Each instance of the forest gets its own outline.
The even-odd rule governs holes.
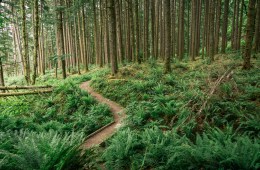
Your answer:
[[[0,170],[120,170],[124,169],[128,170],[221,169],[255,170],[260,169],[260,19],[260,0],[0,0]]]

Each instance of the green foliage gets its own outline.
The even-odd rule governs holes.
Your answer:
[[[84,140],[83,134],[77,133],[65,134],[61,135],[56,132],[52,131],[39,133],[35,132],[25,131],[18,131],[15,136],[9,132],[0,132],[1,136],[0,139],[1,143],[0,156],[0,169],[19,169],[23,170],[34,169],[44,170],[59,169],[78,169],[84,167],[85,162],[84,161],[84,153],[82,157],[82,151],[79,147]],[[2,146],[7,143],[12,143],[8,146]],[[5,138],[7,135],[9,138]]]
[[[0,127],[6,131],[11,130],[13,131],[23,129],[27,129],[35,131],[41,131],[53,129],[59,132],[64,132],[81,131],[85,133],[85,134],[89,134],[106,124],[112,121],[111,115],[109,110],[107,106],[99,104],[89,95],[84,91],[77,86],[70,83],[65,83],[54,90],[53,94],[50,97],[44,96],[40,99],[42,100],[37,100],[38,96],[24,97],[19,97],[9,98],[6,100],[1,100],[1,105],[0,110],[2,114],[0,116]]]
[[[151,128],[141,132],[131,131],[128,129],[120,131],[111,141],[111,145],[106,150],[103,156],[109,169],[170,169],[246,169],[258,169],[260,165],[259,166],[260,157],[259,153],[260,145],[259,140],[250,139],[246,136],[241,136],[235,137],[229,132],[224,132],[218,129],[213,129],[207,133],[203,133],[202,135],[197,135],[194,142],[190,141],[186,136],[178,136],[174,131],[170,132],[163,132],[157,128],[151,129]]]
[[[108,169],[258,169],[260,165],[259,162],[259,111],[259,70],[244,71],[239,68],[234,69],[232,75],[217,86],[212,96],[207,98],[215,83],[230,66],[234,66],[241,58],[234,61],[228,57],[210,65],[204,65],[200,62],[188,63],[178,63],[174,64],[174,73],[163,75],[163,68],[160,63],[151,61],[147,64],[122,67],[123,73],[120,72],[116,80],[107,79],[106,76],[95,78],[92,83],[93,87],[109,98],[125,106],[127,109],[128,118],[125,122],[125,128],[112,138],[103,156]],[[201,107],[206,100],[206,107],[200,112]]]
[[[134,133],[128,129],[124,131],[122,131],[116,135],[117,136],[112,139],[112,144],[107,148],[103,156],[102,156],[107,162],[106,167],[107,165],[108,169],[124,169],[130,167],[131,167],[131,162],[133,161],[133,157],[136,153],[136,150],[141,149],[142,147],[140,144],[140,142],[138,136]]]
[[[259,77],[258,70],[245,71],[238,68],[233,70],[233,74],[222,82],[215,90],[213,95],[209,98],[208,97],[215,83],[234,62],[227,57],[226,59],[210,65],[204,65],[200,62],[186,63],[178,62],[173,65],[174,73],[164,75],[162,64],[151,60],[146,64],[140,65],[135,64],[126,66],[122,68],[116,78],[110,78],[108,69],[104,69],[81,76],[72,76],[63,84],[56,80],[50,80],[51,73],[38,79],[39,83],[46,84],[54,84],[59,86],[50,97],[41,96],[41,102],[35,97],[28,98],[24,97],[10,98],[13,100],[1,101],[0,127],[4,132],[0,147],[11,153],[15,152],[14,146],[18,144],[16,130],[26,129],[33,133],[49,133],[53,130],[57,131],[59,135],[63,136],[74,131],[81,132],[87,135],[112,120],[109,109],[104,105],[97,104],[87,93],[79,89],[76,84],[92,79],[92,86],[106,97],[119,103],[127,108],[128,117],[123,128],[107,142],[108,148],[105,148],[102,158],[108,169],[260,169],[259,132]],[[85,168],[93,169],[98,168],[94,165],[100,161],[98,154],[90,151],[86,160],[89,164]],[[206,100],[206,107],[200,112],[201,107]],[[1,154],[0,164],[6,161]],[[237,62],[242,57],[235,56]],[[96,163],[90,160],[95,159]]]
[[[45,95],[41,96],[39,95],[12,97],[0,99],[0,169],[51,169],[82,169],[86,166],[91,167],[90,165],[85,165],[91,161],[87,158],[91,152],[84,152],[79,148],[84,141],[84,137],[96,130],[112,121],[111,113],[108,106],[97,103],[88,93],[81,89],[75,84],[89,79],[89,76],[83,76],[78,79],[76,78],[65,81],[55,88],[53,93],[49,96]]]

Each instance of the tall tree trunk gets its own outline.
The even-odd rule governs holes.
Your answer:
[[[89,70],[88,65],[87,52],[87,48],[86,33],[86,25],[85,20],[86,18],[85,13],[83,5],[81,11],[82,9],[82,35],[83,47],[83,51],[84,57],[83,55],[84,61],[85,71],[87,72]],[[101,67],[103,63],[102,64],[102,59],[100,65]]]
[[[185,4],[185,0],[179,0],[179,6],[180,4],[179,11],[179,19],[178,23],[179,21],[178,37],[179,35],[178,40],[178,56],[180,60],[182,60],[184,56],[184,42],[185,44],[184,39],[184,14]]]
[[[121,20],[121,3],[120,1],[122,0],[116,0],[116,16],[117,32],[117,42],[118,58],[120,63],[122,63],[124,53],[123,55],[123,52],[122,36]],[[107,27],[106,30],[107,32]],[[107,53],[109,53],[108,51]],[[107,20],[106,21],[107,23]]]
[[[154,50],[155,48],[155,57],[157,60],[159,53],[159,36],[160,28],[159,30],[160,26],[159,24],[160,20],[159,22],[160,14],[160,0],[156,0],[156,8],[155,13],[156,11],[155,17],[156,15],[155,24],[155,45]]]
[[[176,18],[176,0],[171,0],[171,35],[172,43],[171,41],[172,51],[172,56],[175,57],[175,39],[176,35],[175,33],[175,29],[176,23],[175,25],[176,21],[175,22]],[[157,39],[157,37],[154,38]],[[155,48],[157,48],[156,46]]]
[[[45,43],[44,30],[44,26],[42,21],[41,28],[42,26],[41,33],[41,42],[42,46],[41,49],[42,53],[41,51],[42,55],[41,66],[42,74],[45,75],[45,68],[46,70],[45,65],[46,58],[45,51]],[[41,13],[41,18],[43,18],[43,2],[42,0],[40,5]]]
[[[257,0],[257,12],[256,17],[255,32],[255,37],[254,46],[253,48],[255,53],[260,52],[260,0]]]
[[[171,42],[171,21],[170,0],[164,0],[165,2],[164,1],[165,18],[165,44],[166,42],[165,47],[165,73],[167,73],[171,72],[171,47],[172,49]]]
[[[38,41],[39,25],[39,19],[38,4],[38,0],[34,0],[34,63],[33,67],[32,84],[34,85],[36,81],[36,77],[38,64],[38,55],[39,45]]]
[[[25,0],[21,0],[22,19],[22,29],[23,45],[23,61],[24,73],[25,79],[28,85],[31,83],[30,78],[30,69],[28,47],[28,40],[26,24],[26,14],[25,9],[26,11],[25,4]]]
[[[165,44],[164,39],[165,39],[164,32],[164,12],[163,10],[164,6],[163,8],[164,1],[162,0],[160,0],[159,4],[158,4],[160,7],[159,6],[160,12],[159,11],[160,19],[159,17],[160,23],[160,27],[159,25],[160,29],[159,27],[160,33],[160,53],[159,55],[161,59],[164,57],[165,48]]]
[[[98,60],[100,55],[99,54],[99,49],[100,51],[99,44],[99,34],[97,22],[96,6],[96,0],[93,0],[93,4],[94,20],[94,40],[95,50],[96,64],[98,64]]]
[[[79,10],[77,13],[77,23],[78,27],[76,28],[78,28],[79,42],[79,53],[80,63],[82,63],[83,65],[84,61],[84,56],[83,43],[82,38],[83,40],[82,30],[82,26],[80,20],[81,22],[81,15]]]
[[[134,61],[135,57],[135,51],[136,47],[135,40],[135,34],[134,19],[134,13],[133,4],[132,0],[129,0],[129,4],[130,10],[129,8],[130,22],[130,31],[131,35],[130,39],[131,49],[131,61]]]
[[[2,59],[0,56],[0,86],[5,86],[4,77],[3,68]]]
[[[242,34],[243,26],[243,19],[244,9],[243,11],[244,7],[244,0],[242,0],[241,5],[240,19],[239,22],[240,20],[238,31],[238,39],[237,40],[238,48],[240,51],[241,45]]]
[[[110,56],[109,41],[109,35],[108,20],[108,15],[107,17],[108,12],[106,11],[108,11],[107,6],[107,0],[105,0],[105,30],[104,39],[105,55],[105,61],[108,65],[110,62]],[[121,63],[123,59],[123,54],[122,55],[120,61]],[[118,41],[121,41],[121,46],[122,44],[122,36],[121,37],[120,36],[121,40]],[[123,51],[123,49],[120,49],[122,53],[123,53]],[[117,22],[119,22],[118,20]],[[121,32],[121,36],[122,34]]]
[[[152,50],[151,49],[152,54],[152,58],[156,58],[155,55],[156,51],[155,50],[155,26],[156,28],[155,19],[155,11],[156,5],[155,0],[151,1],[150,0],[151,6],[151,36],[152,46],[151,44]]]
[[[102,23],[103,13],[101,0],[99,0],[99,24],[100,22],[99,31],[99,43],[100,49],[99,64],[98,62],[99,67],[103,67],[103,56],[104,52],[103,45],[103,36],[102,38],[103,32],[103,21]]]
[[[214,50],[215,52],[213,53],[218,54],[219,48],[219,42],[220,30],[221,14],[221,0],[217,0],[217,6],[216,11],[217,9],[216,14],[216,23],[215,38],[215,43],[214,41],[215,45],[215,50]]]
[[[232,25],[231,40],[231,48],[234,49],[235,47],[235,33],[236,27],[235,29],[236,17],[236,11],[237,7],[236,9],[237,1],[239,0],[234,0],[233,2],[234,6],[233,10]]]
[[[150,5],[149,0],[144,0],[144,45],[143,43],[144,47],[144,60],[147,60],[149,56],[149,3]]]
[[[208,21],[209,15],[208,17],[209,9],[209,1],[204,1],[204,25],[203,36],[202,41],[203,39],[202,50],[202,57],[204,60],[205,50],[206,47],[206,51],[209,51],[207,50],[208,40],[207,42],[208,38]]]
[[[75,54],[74,58],[76,64],[77,62],[77,68],[78,74],[81,74],[80,65],[80,57],[79,42],[79,36],[77,27],[78,27],[76,20],[77,14],[76,16],[76,12],[75,11],[73,20],[74,24],[74,32],[75,36],[74,39],[75,37],[74,43],[75,41],[74,45],[75,43]]]
[[[195,45],[196,37],[195,35],[197,31],[196,30],[196,21],[197,17],[196,17],[197,15],[196,14],[198,10],[197,7],[197,1],[195,0],[193,0],[191,6],[192,4],[192,13],[191,28],[191,33],[190,48],[190,52],[191,60],[194,61],[195,61],[195,47],[196,49]]]
[[[140,57],[140,39],[139,26],[140,28],[139,21],[139,0],[135,0],[135,23],[136,23],[135,25],[136,29],[135,27],[136,31],[136,53],[135,51],[136,58],[135,60],[139,63],[141,62]]]
[[[115,9],[115,5],[114,0],[108,0],[107,8],[108,8],[109,26],[109,37],[110,51],[111,63],[112,75],[113,75],[117,74],[118,70],[117,59],[116,40],[116,22]]]
[[[130,21],[130,7],[131,9],[129,2],[130,1],[126,1],[126,18],[125,16],[126,20],[126,57],[128,62],[130,62],[132,57],[131,54],[131,36]]]
[[[221,52],[224,53],[226,52],[227,42],[227,31],[228,25],[229,9],[229,1],[231,0],[225,0],[224,5],[224,12],[223,19],[222,23],[223,21],[222,30],[222,43]]]
[[[63,16],[62,12],[63,13],[61,9],[60,8],[57,12],[58,21],[57,26],[58,42],[57,51],[58,55],[61,59],[62,75],[63,79],[66,79],[66,63],[65,58],[64,54],[65,56],[64,44],[63,27]],[[58,0],[59,2],[59,6],[62,6],[62,0]]]
[[[238,50],[238,41],[241,41],[237,39],[240,37],[239,36],[239,8],[240,4],[241,4],[239,0],[237,0],[236,11],[236,17],[235,32],[235,40],[234,38],[235,42],[235,50]]]
[[[210,3],[210,9],[209,13],[210,17],[209,15],[210,19],[210,33],[209,31],[210,40],[209,44],[210,44],[209,48],[210,60],[212,63],[214,60],[214,54],[215,56],[214,49],[214,42],[215,44],[214,39],[215,35],[214,28],[215,8],[215,0],[211,0]]]
[[[256,0],[249,0],[248,14],[247,17],[246,35],[246,43],[244,55],[244,61],[243,68],[246,69],[250,69],[251,65],[250,63],[252,47],[252,43],[254,35],[255,21],[256,16],[255,13],[255,8]]]

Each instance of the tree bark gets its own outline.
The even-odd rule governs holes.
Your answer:
[[[144,50],[144,60],[147,60],[149,56],[149,3],[150,5],[149,0],[144,0],[144,44],[143,42]]]
[[[139,0],[135,0],[135,21],[136,25],[135,23],[136,37],[136,53],[135,51],[136,59],[135,59],[139,64],[141,63],[140,56],[140,39],[139,26],[140,28],[139,19]]]
[[[248,70],[249,69],[251,68],[251,63],[250,63],[252,47],[252,43],[254,34],[255,22],[256,15],[255,14],[255,8],[256,0],[249,0],[248,13],[247,18],[246,35],[246,43],[244,55],[244,59],[243,68]]]
[[[256,17],[255,32],[255,37],[254,46],[253,48],[255,53],[260,52],[260,0],[257,0],[257,12]]]
[[[38,56],[39,44],[38,40],[39,32],[39,19],[38,4],[38,0],[34,0],[34,60],[33,69],[32,82],[33,86],[36,82],[37,71],[38,63]]]
[[[164,3],[165,7],[164,5],[165,15],[165,44],[166,42],[165,47],[165,73],[167,73],[171,72],[171,47],[172,49],[171,42],[171,17],[170,4],[170,0],[163,0],[165,1]]]
[[[216,23],[215,38],[215,43],[214,41],[215,46],[215,50],[214,50],[215,52],[213,53],[218,54],[219,48],[219,42],[220,30],[221,14],[221,0],[217,0],[217,6],[216,10],[217,8],[216,17]]]
[[[231,0],[225,0],[224,9],[223,21],[221,22],[223,22],[222,29],[222,43],[221,52],[224,53],[226,52],[227,42],[227,31],[228,25],[229,9],[229,1]]]
[[[61,9],[60,8],[57,12],[58,21],[57,26],[58,42],[57,52],[59,57],[60,57],[61,60],[62,74],[63,79],[66,79],[66,65],[65,58],[64,54],[65,56],[64,44],[63,27],[63,16],[62,12],[63,13]],[[59,0],[59,6],[62,6],[62,0]]]
[[[215,35],[214,28],[215,8],[215,0],[211,0],[210,3],[210,9],[209,13],[210,17],[209,15],[210,19],[210,33],[209,31],[210,40],[209,45],[210,43],[209,50],[210,58],[210,62],[213,62],[214,60],[214,54],[215,56],[214,49],[214,42],[215,44],[214,39]]]
[[[179,11],[179,22],[178,20],[179,24],[178,35],[179,36],[178,39],[178,56],[180,60],[182,60],[184,56],[184,42],[185,44],[184,39],[184,18],[185,0],[179,0],[179,6],[180,4]]]
[[[114,0],[108,0],[107,8],[108,8],[109,26],[109,39],[110,51],[111,63],[112,75],[113,75],[117,74],[118,70],[117,60],[116,39],[116,22],[115,9],[115,5]]]
[[[25,9],[26,11],[25,6],[25,0],[21,0],[22,19],[22,29],[23,45],[23,62],[25,81],[26,79],[27,84],[30,84],[31,83],[30,76],[30,69],[28,47],[28,40],[26,24],[26,14]]]
[[[0,56],[0,86],[5,86],[4,77],[3,68],[2,59]],[[3,90],[3,92],[4,92],[4,91]]]

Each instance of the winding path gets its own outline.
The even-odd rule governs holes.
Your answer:
[[[125,117],[125,112],[123,107],[116,103],[106,98],[105,98],[100,94],[94,91],[94,89],[90,87],[90,81],[89,81],[82,83],[80,86],[81,89],[85,90],[93,97],[99,102],[104,104],[108,105],[112,113],[113,113],[114,121],[108,125],[98,130],[92,134],[87,137],[87,139],[83,145],[83,148],[87,149],[100,144],[114,134],[121,125],[122,123],[122,121]]]

